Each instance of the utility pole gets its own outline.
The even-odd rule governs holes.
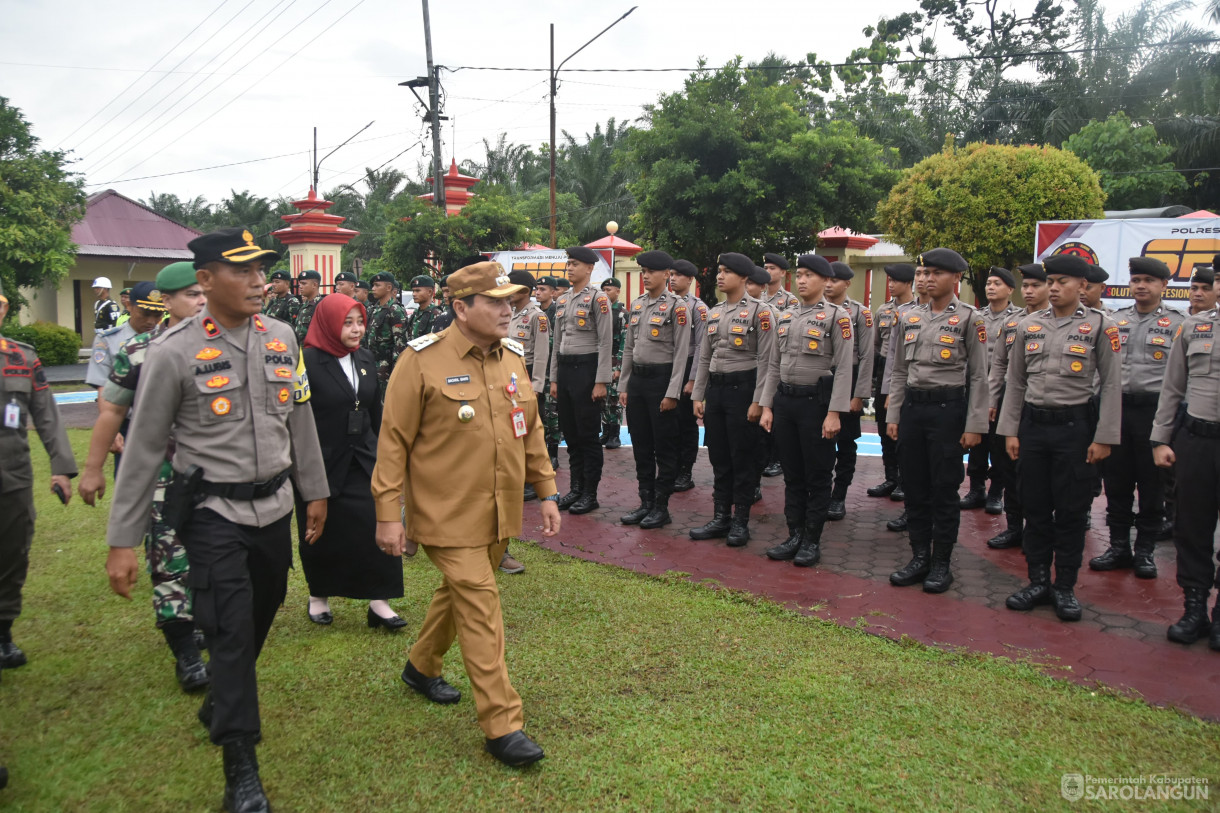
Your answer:
[[[555,101],[557,90],[557,74],[564,64],[632,13],[639,6],[634,6],[563,60],[557,68],[555,65],[554,24],[550,25],[550,168],[549,176],[550,212],[550,248],[557,248],[556,176],[556,112]]]
[[[429,95],[429,114],[431,121],[433,148],[433,203],[444,210],[441,145],[441,120],[439,106],[439,73],[434,65],[430,32],[430,21],[428,0],[422,0]]]

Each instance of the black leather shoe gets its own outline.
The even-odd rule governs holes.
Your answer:
[[[998,496],[988,496],[985,505],[985,512],[990,515],[998,516],[1004,513],[1004,504],[1002,498]]]
[[[744,513],[740,511],[732,518],[726,541],[729,547],[740,547],[744,546],[748,543],[750,536],[748,524],[749,518],[748,513]]]
[[[790,537],[778,545],[771,548],[766,551],[766,556],[770,559],[776,561],[788,561],[794,559],[800,547],[803,540],[802,531],[790,529]]]
[[[1051,589],[1049,584],[1041,582],[1032,582],[1015,593],[1009,596],[1005,603],[1009,609],[1020,611],[1028,611],[1037,606],[1051,603]]]
[[[653,500],[642,500],[641,505],[627,514],[623,515],[620,519],[621,524],[626,525],[635,525],[640,523],[652,510],[655,504]]]
[[[316,615],[307,611],[308,617],[312,623],[320,625],[331,625],[333,622],[333,614],[328,610]]]
[[[763,495],[761,490],[761,486],[757,486],[752,499],[752,504],[755,504],[759,502],[763,499]]]
[[[1158,574],[1157,568],[1151,551],[1145,551],[1141,550],[1133,555],[1133,566],[1134,574],[1137,578],[1146,579],[1155,579]]]
[[[726,537],[729,531],[731,523],[731,516],[727,505],[716,505],[714,509],[714,517],[704,525],[689,530],[690,539],[701,540]]]
[[[778,461],[772,463],[764,468],[762,475],[765,477],[773,477],[780,476],[784,473],[781,465]]]
[[[883,482],[875,486],[868,488],[866,492],[867,496],[881,498],[890,496],[898,486],[897,482],[888,479]]]
[[[673,492],[684,492],[694,489],[695,485],[690,472],[686,472],[678,475],[674,484]]]
[[[198,652],[196,651],[192,653],[186,652],[177,656],[175,666],[175,675],[183,691],[190,693],[206,688],[210,683],[210,677],[207,668]]]
[[[432,678],[428,678],[421,674],[408,660],[401,677],[405,684],[434,703],[443,704],[453,704],[459,702],[461,696],[460,691],[450,685],[440,676]]]
[[[558,456],[554,455],[550,455],[550,460],[553,470],[557,472],[559,469],[559,461]]]
[[[560,510],[568,510],[574,504],[580,500],[582,496],[581,490],[578,486],[574,485],[570,491],[562,496],[558,501],[557,505]]]
[[[512,767],[523,767],[543,759],[545,754],[542,748],[535,743],[522,731],[518,730],[501,737],[485,740],[485,750],[505,765]]]
[[[663,527],[669,524],[672,520],[667,507],[667,501],[663,501],[658,499],[651,512],[640,521],[639,528],[649,530]]]
[[[582,494],[580,499],[571,505],[568,510],[570,515],[578,515],[590,513],[600,507],[597,498],[596,492],[587,492]]]
[[[528,502],[537,499],[537,494],[532,484],[527,483],[524,487],[523,492],[523,501]]]
[[[986,493],[984,489],[976,487],[972,487],[965,496],[959,500],[959,506],[961,510],[972,510],[984,507],[986,503]]]
[[[904,489],[901,483],[891,492],[889,497],[891,501],[898,502],[905,502],[905,494]]]
[[[1187,587],[1184,591],[1184,614],[1177,622],[1168,628],[1167,636],[1170,641],[1186,645],[1192,644],[1200,638],[1210,633],[1215,638],[1217,626],[1208,620],[1207,603],[1210,590]]]
[[[271,808],[260,781],[258,764],[255,754],[255,739],[247,736],[223,745],[223,764],[226,783],[223,797],[224,809],[230,813],[270,813]]]
[[[828,507],[826,517],[828,521],[837,521],[842,520],[846,517],[845,500],[832,498]]]
[[[1001,532],[987,541],[988,547],[999,550],[1015,548],[1022,545],[1023,537],[1023,533],[1019,523],[1014,529],[1014,524],[1010,521],[1009,528]]]
[[[1082,609],[1074,594],[1073,587],[1058,587],[1051,587],[1050,597],[1056,616],[1063,621],[1073,622],[1081,620],[1082,614]]]
[[[370,606],[367,610],[367,624],[369,628],[383,627],[391,631],[395,631],[407,626],[407,622],[399,616],[395,615],[390,618],[384,618],[373,611]]]
[[[27,659],[25,653],[11,641],[0,643],[0,669],[12,669],[20,667],[27,663]]]
[[[888,521],[886,525],[887,530],[898,533],[905,532],[908,526],[907,513],[905,509],[898,518]]]
[[[610,437],[604,445],[604,448],[611,450],[620,448],[622,444],[619,435],[616,433]]]
[[[793,561],[794,565],[798,567],[811,567],[817,564],[820,560],[821,555],[820,546],[820,541],[807,533],[803,535],[801,545]]]
[[[1116,544],[1112,542],[1109,548],[1102,554],[1089,560],[1089,566],[1091,570],[1103,572],[1131,568],[1134,562],[1133,555],[1130,547],[1121,543]]]

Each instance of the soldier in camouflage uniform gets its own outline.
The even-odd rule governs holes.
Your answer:
[[[622,367],[627,313],[625,305],[618,301],[621,291],[621,282],[612,276],[601,284],[601,288],[610,300],[610,306],[613,317],[612,328],[613,369],[612,380],[608,386],[602,417],[603,429],[601,441],[605,448],[612,449],[620,447],[621,410],[618,397],[618,383]]]
[[[413,278],[410,283],[412,298],[418,306],[414,313],[410,317],[408,325],[408,340],[412,340],[433,332],[436,319],[441,310],[434,300],[436,292],[436,282],[429,275],[420,275]]]
[[[384,400],[385,390],[395,363],[407,344],[407,319],[405,311],[395,296],[395,282],[393,276],[385,271],[371,277],[373,305],[369,308],[368,329],[366,334],[367,346],[376,360],[380,396]]]
[[[84,500],[91,505],[104,491],[104,481],[101,471],[107,449],[132,404],[146,352],[151,342],[175,324],[198,313],[205,301],[191,261],[169,265],[158,274],[155,288],[149,283],[138,283],[133,290],[133,304],[138,309],[168,311],[170,319],[128,340],[116,356],[110,376],[99,395],[99,415],[90,443],[90,452],[78,490]],[[186,582],[189,569],[185,550],[175,532],[163,522],[165,492],[173,476],[173,470],[168,458],[161,463],[151,508],[149,526],[144,537],[146,559],[153,586],[153,608],[156,622],[175,658],[175,674],[184,691],[196,691],[209,685],[210,680],[196,641],[191,594]]]
[[[307,270],[301,272],[297,278],[302,300],[294,328],[300,346],[304,346],[304,340],[313,317],[317,305],[325,295],[319,295],[321,276],[317,270]]]
[[[267,317],[275,318],[295,326],[301,307],[300,299],[291,293],[291,276],[287,270],[278,270],[269,275],[273,290],[265,299],[262,311]]]
[[[541,414],[547,447],[553,468],[557,471],[559,466],[558,453],[560,434],[556,400],[550,396],[550,351],[553,346],[554,330],[549,330],[548,335],[548,349],[547,368]],[[558,282],[554,276],[543,276],[538,278],[535,287],[535,294],[539,307],[547,317],[548,324],[553,326],[557,307],[556,295],[558,288]]]

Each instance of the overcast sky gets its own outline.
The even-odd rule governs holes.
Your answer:
[[[135,199],[166,192],[217,202],[234,188],[270,197],[307,193],[312,128],[317,125],[321,155],[373,120],[374,125],[322,164],[322,190],[358,180],[365,167],[392,166],[414,175],[417,162],[430,159],[431,144],[412,93],[396,83],[427,73],[420,0],[206,0],[193,4],[152,0],[3,0],[0,33],[0,92],[24,112],[44,146],[71,150],[91,192],[111,187]],[[771,49],[797,62],[811,51],[834,63],[865,42],[863,27],[912,7],[913,1],[828,2],[824,0],[766,0],[745,4],[711,0],[623,0],[620,5],[551,0],[431,0],[433,56],[440,65],[542,68],[537,72],[443,71],[448,121],[443,132],[444,162],[482,159],[482,141],[506,132],[511,142],[539,145],[548,140],[547,74],[550,22],[556,26],[556,60],[564,58],[637,2],[640,8],[568,63],[568,68],[691,68],[702,55],[715,67],[738,55],[757,61]],[[557,101],[558,127],[579,137],[610,118],[634,120],[660,93],[681,88],[685,73],[568,73],[565,67]],[[1107,10],[1132,8],[1136,0],[1104,0]],[[183,173],[204,167],[269,158],[237,166]]]

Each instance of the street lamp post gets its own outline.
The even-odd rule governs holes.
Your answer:
[[[556,67],[555,63],[554,24],[550,25],[550,168],[549,176],[550,218],[550,248],[557,248],[556,180],[556,113],[555,100],[557,89],[557,74],[564,64],[632,13],[639,6],[634,6],[567,57]]]

